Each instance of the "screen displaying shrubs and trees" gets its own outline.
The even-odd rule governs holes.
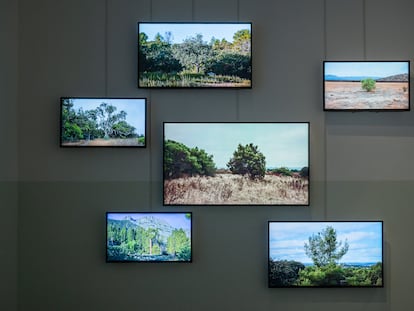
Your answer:
[[[189,262],[192,260],[191,239],[191,231],[192,217],[191,213],[107,213],[107,238],[106,245],[108,262]]]
[[[95,98],[61,98],[61,146],[88,147],[145,147],[146,143],[146,99]]]
[[[309,181],[309,123],[235,123],[164,123],[164,161],[163,165],[164,177],[164,205],[308,205]]]
[[[178,88],[195,87],[250,88],[252,75],[251,60],[251,23],[138,23],[138,87],[167,87]]]
[[[269,287],[383,287],[383,275],[382,222],[378,221],[368,222],[269,222],[269,252],[268,273]]]

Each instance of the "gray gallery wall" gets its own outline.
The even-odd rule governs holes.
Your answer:
[[[17,65],[18,32],[17,1],[2,1],[0,3],[0,216],[0,310],[16,310],[17,298],[17,273],[18,269],[17,244],[18,186],[17,181],[18,177],[17,146],[17,102],[18,98],[17,89],[18,82]]]
[[[411,164],[414,153],[414,112],[360,113],[335,113],[322,111],[322,60],[352,60],[413,59],[414,2],[407,0],[39,0],[0,0],[0,78],[0,145],[0,201],[1,207],[0,230],[0,310],[128,310],[132,309],[173,310],[339,310],[406,310],[411,304],[413,270],[409,269],[414,252],[409,246],[414,228],[411,224],[414,213],[411,208],[414,168]],[[194,256],[192,264],[105,264],[105,211],[170,211],[171,207],[162,207],[162,121],[309,121],[311,126],[311,203],[309,207],[246,206],[218,207],[174,207],[179,211],[192,211],[194,220],[193,242]],[[267,289],[267,220],[360,220],[380,219],[384,221],[385,253],[385,287],[372,289]],[[136,21],[250,21],[253,25],[253,88],[246,90],[147,90],[136,88],[137,74]],[[147,149],[59,149],[59,100],[60,96],[125,97],[148,97],[149,138]]]

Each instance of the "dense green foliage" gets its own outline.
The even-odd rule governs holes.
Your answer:
[[[376,88],[376,81],[374,79],[370,78],[366,78],[366,79],[361,80],[361,84],[362,88],[368,92],[369,92]]]
[[[145,228],[131,224],[128,220],[120,220],[118,221],[109,221],[107,228],[108,257],[113,260],[138,260],[143,256],[149,257],[153,256],[159,260],[167,258],[170,260],[180,260],[187,261],[191,259],[191,241],[183,229],[174,229],[169,237],[162,237],[159,228]]]
[[[172,140],[166,140],[164,144],[164,177],[167,179],[178,178],[186,176],[193,176],[197,175],[208,176],[214,176],[216,169],[212,154],[208,155],[203,149],[194,148],[190,148],[183,144]]]
[[[82,140],[91,140],[99,138],[103,138],[107,139],[112,138],[136,138],[142,141],[146,139],[143,134],[138,135],[135,131],[135,128],[125,121],[127,115],[125,111],[116,112],[116,107],[104,102],[95,109],[84,111],[80,109],[76,111],[73,107],[73,103],[71,99],[64,99],[62,103],[62,142],[72,142]]]
[[[234,174],[246,175],[253,179],[263,179],[266,173],[265,156],[258,150],[258,146],[256,146],[251,143],[244,146],[243,147],[240,143],[237,148],[234,152],[232,157],[227,164],[230,171]]]
[[[153,40],[149,40],[148,36],[142,32],[139,35],[139,44],[138,59],[140,66],[140,84],[148,86],[193,86],[216,85],[224,83],[241,84],[249,84],[251,77],[251,35],[249,30],[245,29],[236,32],[233,37],[233,42],[212,38],[211,42],[203,41],[202,34],[197,34],[193,37],[188,37],[180,43],[172,43],[171,38],[172,34],[168,32],[163,36],[157,34]]]
[[[331,226],[327,226],[324,230],[309,237],[308,242],[304,246],[305,252],[312,260],[314,265],[305,267],[302,263],[294,261],[274,261],[269,258],[269,286],[273,287],[290,286],[320,286],[324,287],[329,286],[382,286],[382,263],[379,262],[371,266],[345,265],[336,263],[347,253],[349,246],[346,240],[344,243],[337,241],[336,232]]]
[[[299,276],[299,272],[306,268],[302,263],[295,261],[286,261],[288,260],[274,261],[269,259],[269,287],[291,286],[296,284]]]
[[[293,171],[285,167],[281,167],[279,168],[271,169],[267,170],[271,173],[283,176],[291,176],[293,175]]]
[[[320,232],[309,237],[309,243],[305,243],[304,247],[306,255],[311,258],[315,266],[320,267],[334,264],[344,256],[347,252],[349,248],[349,244],[345,241],[342,247],[342,241],[338,243],[337,238],[336,231],[332,226],[328,226]]]
[[[300,170],[299,174],[300,172],[301,177],[309,177],[309,167],[304,167]]]

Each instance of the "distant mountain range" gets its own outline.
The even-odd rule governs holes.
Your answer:
[[[153,216],[149,216],[143,217],[138,220],[130,216],[126,216],[121,220],[108,219],[108,223],[116,224],[121,227],[130,228],[134,228],[141,227],[145,229],[152,228],[158,229],[160,235],[162,240],[166,241],[167,239],[172,233],[174,229],[179,229],[172,226],[167,222],[158,218]],[[190,232],[185,229],[187,236],[190,236]]]
[[[371,78],[379,82],[408,82],[408,74],[396,74],[398,75],[393,75],[385,77],[373,76],[343,76],[329,75],[325,75],[325,81],[341,81],[358,82],[362,80],[367,78]]]

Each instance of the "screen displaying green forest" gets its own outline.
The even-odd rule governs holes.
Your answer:
[[[251,23],[160,23],[140,22],[138,26],[138,86],[148,88],[251,88],[252,84],[251,35]]]
[[[107,229],[106,248],[106,257],[108,262],[191,262],[192,258],[192,214],[186,212],[168,213],[125,213],[107,213],[106,218]]]
[[[146,99],[142,98],[87,98],[61,97],[61,132],[60,139],[62,147],[146,147]]]
[[[268,277],[269,287],[383,287],[383,221],[349,221],[321,222],[313,221],[285,222],[269,221],[268,226]]]

